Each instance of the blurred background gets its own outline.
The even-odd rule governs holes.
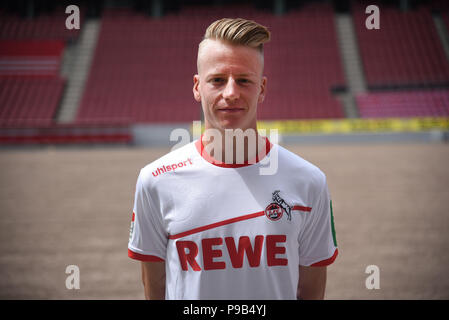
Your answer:
[[[139,264],[127,257],[127,243],[135,183],[140,168],[168,152],[177,141],[170,141],[170,133],[178,127],[193,131],[191,122],[203,119],[200,105],[193,100],[192,90],[198,45],[209,23],[224,17],[244,17],[268,26],[273,38],[265,47],[265,73],[268,78],[267,98],[258,108],[259,127],[279,130],[280,143],[320,167],[327,175],[333,199],[340,256],[329,269],[327,299],[448,299],[449,295],[448,212],[446,203],[449,193],[449,6],[447,1],[302,1],[298,0],[242,1],[166,1],[160,0],[60,1],[17,0],[0,2],[0,299],[143,299]],[[380,289],[368,290],[365,285],[366,266],[376,264],[380,271]],[[80,266],[81,289],[66,289],[67,265]],[[80,9],[80,29],[68,29],[65,22],[73,12],[65,9],[74,4]],[[365,13],[369,4],[379,7],[379,29],[367,29],[366,22],[373,12]]]

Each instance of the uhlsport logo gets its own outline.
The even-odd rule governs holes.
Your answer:
[[[291,213],[292,207],[288,204],[286,202],[279,194],[281,190],[277,190],[272,193],[272,200],[273,202],[268,205],[265,210],[265,213],[268,219],[272,221],[276,221],[282,218],[284,211],[287,215],[287,218],[290,222],[291,218]]]

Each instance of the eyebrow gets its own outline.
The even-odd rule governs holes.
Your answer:
[[[236,76],[241,77],[247,77],[256,76],[256,74],[254,73],[239,73],[241,74],[237,74]],[[206,77],[211,77],[224,76],[227,74],[223,73],[212,73],[214,74],[210,74]]]

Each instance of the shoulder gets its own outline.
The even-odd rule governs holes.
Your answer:
[[[286,174],[293,176],[300,179],[302,183],[306,183],[315,188],[321,190],[326,184],[326,176],[324,172],[317,166],[306,160],[297,154],[279,145],[276,145],[278,151],[279,167],[285,169]]]
[[[151,184],[155,181],[155,178],[162,178],[166,174],[173,173],[181,169],[189,167],[193,164],[193,159],[198,157],[195,148],[194,142],[190,143],[185,145],[164,155],[143,167],[140,171],[139,180],[146,185]]]

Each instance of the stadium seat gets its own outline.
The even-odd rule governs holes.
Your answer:
[[[51,13],[39,15],[32,19],[25,18],[11,13],[10,12],[0,11],[0,39],[7,40],[28,40],[32,39],[37,40],[63,40],[61,41],[75,40],[79,35],[80,30],[74,29],[70,30],[64,27],[67,16],[63,8],[59,8]],[[84,12],[83,8],[80,8],[80,20],[82,24],[84,20]]]
[[[20,126],[24,125],[29,126],[37,126],[48,125],[52,123],[64,88],[65,80],[59,77],[45,78],[19,77],[0,77],[0,114],[0,126]]]
[[[58,76],[60,71],[60,67],[63,49],[65,45],[63,41],[57,40],[0,40],[0,76]]]
[[[365,118],[409,117],[449,117],[449,89],[442,90],[411,91],[397,92],[384,92],[361,94],[356,97],[356,100],[359,110],[360,117]]]
[[[396,8],[387,6],[381,6],[380,29],[368,30],[365,26],[365,20],[367,16],[365,12],[365,6],[360,3],[354,3],[352,7],[353,19],[361,57],[367,84],[369,89],[420,87],[449,85],[449,63],[446,57],[433,21],[430,10],[426,7],[420,7],[404,12]]]

